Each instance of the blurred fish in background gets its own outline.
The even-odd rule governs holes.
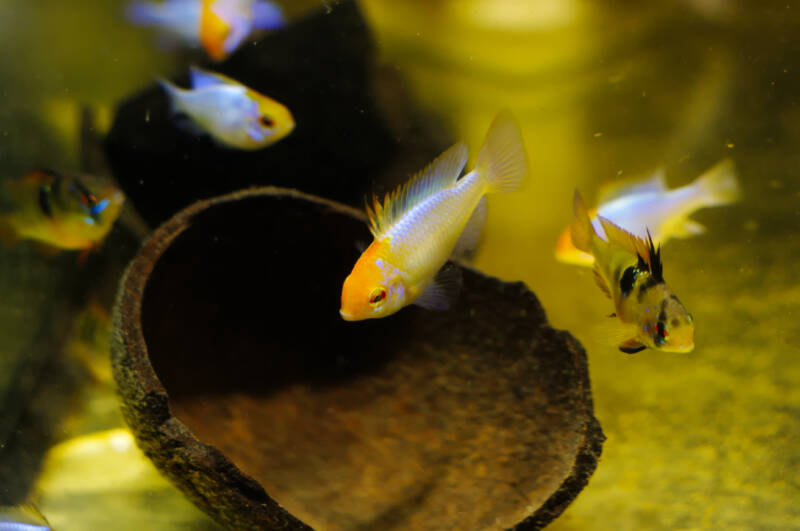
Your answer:
[[[655,243],[662,245],[672,238],[687,238],[705,233],[704,225],[687,218],[695,211],[704,208],[731,204],[740,198],[740,191],[733,162],[727,158],[708,170],[690,184],[671,190],[667,189],[663,171],[659,170],[646,180],[609,183],[602,187],[598,195],[598,207],[589,211],[594,229],[602,237],[606,236],[598,217],[605,218],[634,235],[644,238],[649,234]],[[558,238],[555,255],[560,262],[590,267],[594,262],[593,256],[576,248],[573,244],[570,228],[568,226]]]
[[[127,15],[130,20],[138,25],[159,27],[167,34],[184,42],[190,46],[201,45],[213,60],[220,61],[235,51],[254,30],[271,30],[281,28],[285,22],[280,6],[264,0],[167,0],[163,2],[134,1],[128,5]]]
[[[241,84],[234,80],[223,75],[209,72],[193,67],[190,71],[191,90],[181,89],[165,79],[160,82],[171,101],[173,111],[188,116],[200,132],[208,134],[222,145],[243,150],[257,150],[270,145],[285,137],[294,129],[295,123],[291,112],[282,104]]]
[[[21,240],[32,240],[52,252],[63,250],[79,250],[88,251],[99,247],[117,220],[125,200],[123,193],[110,181],[99,177],[87,175],[68,177],[52,170],[35,170],[21,178],[6,183],[7,194],[16,207],[13,211],[0,216],[0,236],[7,245],[12,245]]]

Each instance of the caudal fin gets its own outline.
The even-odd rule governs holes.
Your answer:
[[[738,182],[734,165],[730,159],[724,159],[708,170],[696,180],[693,186],[697,193],[698,197],[704,206],[717,206],[729,204],[738,201],[741,195],[741,191]]]
[[[570,231],[573,244],[578,250],[591,253],[591,243],[594,230],[588,212],[581,196],[576,188],[574,195],[574,217],[570,227]]]
[[[516,122],[508,111],[503,111],[496,116],[491,125],[477,159],[476,169],[488,182],[488,192],[509,192],[521,187],[527,173],[527,161],[521,133]]]
[[[166,94],[169,102],[170,113],[181,113],[181,108],[180,104],[181,100],[181,95],[180,93],[181,89],[169,81],[163,78],[158,80],[158,84],[162,87]]]

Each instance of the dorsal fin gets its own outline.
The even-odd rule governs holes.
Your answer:
[[[607,242],[612,245],[616,245],[625,249],[635,256],[641,256],[642,258],[649,259],[649,249],[647,243],[642,239],[615,224],[606,218],[598,215],[598,219],[606,235]]]
[[[667,190],[665,181],[665,177],[663,168],[659,168],[649,177],[643,180],[625,180],[608,182],[600,186],[597,195],[597,205],[599,206],[624,196],[646,193],[663,192]]]
[[[407,182],[385,196],[382,204],[374,195],[371,208],[368,203],[366,208],[370,223],[370,230],[376,239],[380,238],[406,213],[419,203],[437,192],[453,185],[463,169],[468,156],[467,147],[463,142],[459,142],[447,150],[414,176]]]
[[[196,90],[215,86],[226,85],[241,86],[241,84],[228,77],[218,73],[205,70],[195,66],[190,66],[190,82],[191,88]]]
[[[661,261],[661,252],[660,245],[656,249],[648,228],[647,231],[648,240],[645,240],[623,229],[606,218],[597,216],[605,233],[609,244],[617,245],[627,250],[632,254],[638,257],[639,261],[644,263],[647,267],[653,278],[658,281],[663,281],[663,265]]]

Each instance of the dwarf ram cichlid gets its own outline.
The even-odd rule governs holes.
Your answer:
[[[175,112],[185,114],[200,129],[225,146],[246,150],[257,150],[270,145],[287,136],[294,128],[294,120],[289,110],[282,104],[249,88],[223,75],[209,72],[193,67],[190,71],[191,90],[182,89],[165,80],[161,80],[161,84],[169,97]]]
[[[60,250],[88,250],[98,247],[108,234],[119,215],[125,199],[123,194],[112,182],[93,176],[67,177],[51,170],[36,170],[17,180],[6,183],[6,190],[15,207],[12,212],[0,216],[0,234],[8,244],[20,240],[31,240]]]
[[[373,205],[367,209],[374,241],[362,254],[343,284],[340,314],[347,321],[385,317],[412,303],[431,309],[447,309],[460,285],[460,271],[456,266],[444,267],[449,257],[461,255],[476,245],[486,214],[485,194],[512,191],[522,183],[526,173],[526,159],[521,133],[509,113],[501,113],[493,121],[480,152],[474,169],[459,179],[468,157],[465,143],[458,143],[446,151],[404,185],[388,195],[382,204],[373,196]]]
[[[264,0],[167,0],[163,2],[136,1],[129,4],[127,13],[130,20],[137,24],[148,26],[157,26],[193,46],[201,44],[211,58],[218,61],[225,58],[239,47],[242,43],[255,29],[276,29],[282,27],[285,23],[280,6]]]
[[[672,238],[686,238],[701,234],[705,231],[705,226],[688,218],[694,212],[702,208],[725,205],[739,200],[740,192],[733,164],[730,160],[725,159],[708,170],[693,182],[685,186],[671,190],[667,189],[661,169],[647,180],[607,185],[600,190],[597,208],[589,212],[597,234],[605,235],[597,216],[602,216],[625,230],[644,239],[646,226],[654,242],[662,245]],[[557,242],[555,256],[560,261],[577,265],[591,266],[594,260],[591,254],[579,250],[573,245],[569,227],[562,232]]]
[[[694,325],[692,317],[664,281],[660,246],[657,250],[649,235],[647,241],[624,230],[602,216],[597,217],[604,231],[605,240],[594,228],[580,194],[576,190],[574,200],[574,218],[571,228],[571,237],[576,248],[593,255],[595,279],[598,285],[614,303],[615,311],[614,317],[618,318],[630,335],[619,347],[622,352],[633,354],[648,347],[666,352],[691,352],[694,347]]]

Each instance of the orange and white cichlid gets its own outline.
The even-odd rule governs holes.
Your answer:
[[[128,5],[127,14],[129,19],[138,25],[155,26],[191,45],[201,44],[211,58],[217,61],[224,59],[239,47],[254,30],[263,29],[277,29],[286,24],[280,6],[265,0],[166,0],[162,2],[142,1],[134,1]]]
[[[32,240],[57,250],[89,250],[99,247],[119,216],[125,199],[124,194],[111,182],[94,176],[66,177],[51,170],[35,170],[19,179],[6,183],[6,191],[15,206],[15,210],[0,217],[0,235],[8,245],[21,240]]]
[[[657,250],[649,235],[647,241],[626,231],[602,216],[597,218],[604,231],[604,238],[594,229],[580,194],[576,190],[574,200],[574,218],[571,228],[571,236],[576,248],[593,256],[595,280],[606,295],[614,301],[615,315],[623,325],[622,330],[629,335],[619,346],[620,351],[631,354],[650,348],[668,352],[691,352],[694,348],[694,319],[664,281],[660,246]]]
[[[191,90],[182,89],[165,80],[159,81],[171,101],[173,110],[177,113],[186,115],[201,131],[209,135],[222,145],[242,150],[257,150],[268,146],[284,138],[294,129],[295,123],[291,112],[283,104],[255,91],[224,75],[192,67],[190,71]]]
[[[382,204],[373,196],[373,206],[367,210],[374,240],[357,261],[352,271],[343,283],[340,316],[349,321],[386,317],[411,303],[430,309],[447,309],[460,286],[460,271],[456,266],[444,267],[450,257],[459,256],[475,247],[486,215],[485,193],[511,192],[521,185],[527,172],[526,157],[520,132],[510,113],[502,112],[494,119],[478,156],[474,169],[459,179],[468,157],[466,145],[462,142],[451,147],[405,184],[386,196]]]
[[[725,205],[737,201],[741,195],[732,161],[724,159],[708,170],[693,182],[680,188],[668,190],[664,181],[663,171],[659,170],[646,180],[609,184],[601,188],[597,208],[589,212],[596,232],[603,237],[604,233],[597,216],[602,216],[627,231],[644,239],[646,226],[655,243],[662,245],[672,238],[686,238],[701,234],[706,230],[703,225],[688,218],[693,212],[702,208]],[[580,251],[572,243],[569,226],[561,234],[556,245],[555,256],[561,262],[591,267],[594,260],[591,254]]]

